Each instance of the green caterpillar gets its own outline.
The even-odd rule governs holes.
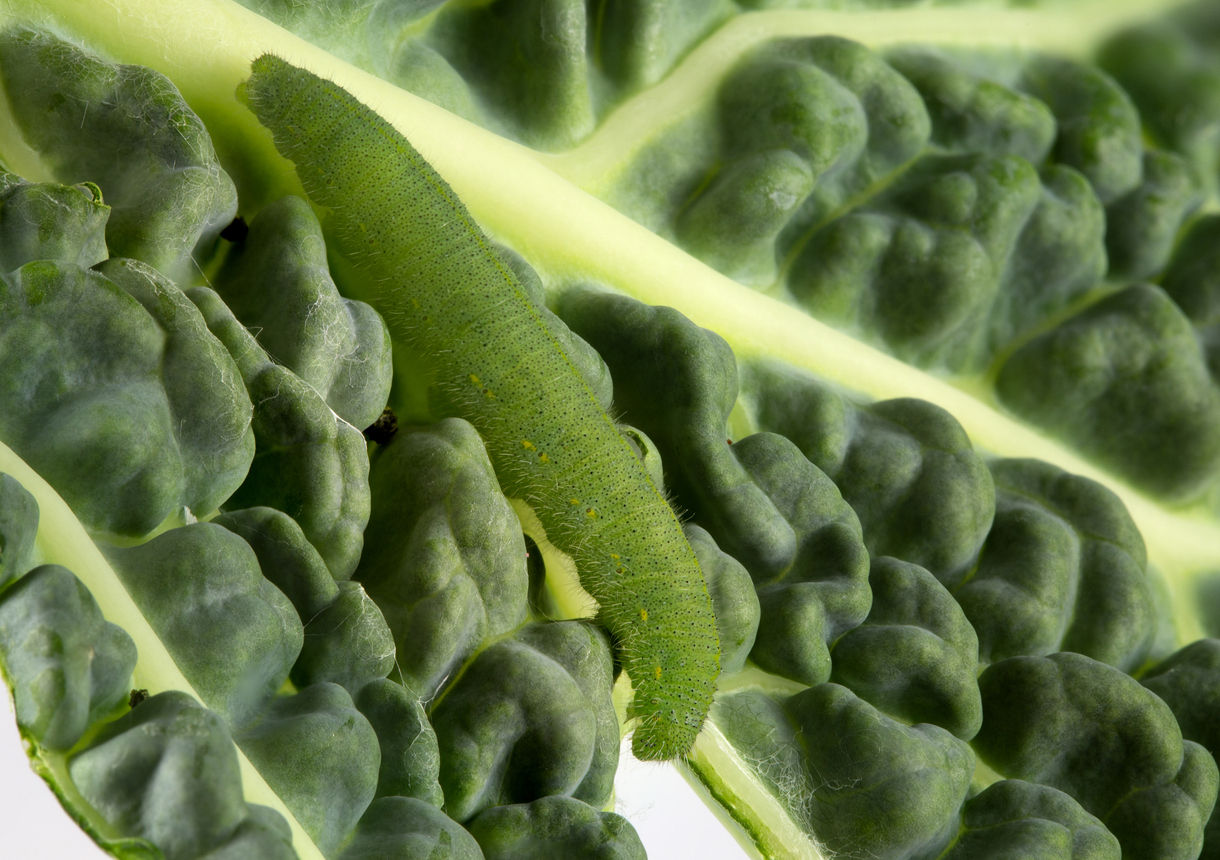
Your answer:
[[[394,127],[337,85],[267,54],[254,62],[244,97],[262,124],[271,130],[279,153],[294,162],[305,190],[315,204],[329,210],[328,231],[341,252],[377,295],[376,302],[395,337],[427,359],[450,414],[469,420],[482,436],[505,494],[530,503],[554,545],[574,557],[582,585],[600,605],[600,617],[616,639],[622,664],[635,685],[633,754],[646,760],[667,760],[688,753],[710,707],[719,669],[719,644],[708,590],[697,561],[673,511],[508,268],[451,188]]]

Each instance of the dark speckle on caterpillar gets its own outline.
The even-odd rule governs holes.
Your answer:
[[[507,266],[449,186],[399,132],[340,87],[267,54],[254,62],[244,97],[262,124],[272,131],[277,149],[295,164],[304,189],[315,204],[330,211],[327,224],[331,239],[368,285],[396,340],[425,356],[446,396],[446,411],[471,422],[482,435],[505,494],[529,500],[553,545],[573,556],[582,585],[600,605],[600,617],[614,637],[635,690],[633,752],[640,759],[663,760],[687,754],[706,717],[719,673],[719,646],[709,594],[699,565],[674,513]]]

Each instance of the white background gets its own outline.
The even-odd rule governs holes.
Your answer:
[[[671,765],[638,762],[625,751],[616,780],[617,811],[633,822],[652,860],[744,860],[748,858]],[[49,788],[31,769],[18,732],[9,691],[0,688],[0,858],[7,860],[111,860],[68,817]]]

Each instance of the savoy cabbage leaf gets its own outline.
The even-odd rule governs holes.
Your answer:
[[[668,678],[695,678],[685,660],[713,636],[672,587],[634,578],[633,560],[677,550],[703,573],[693,602],[715,611],[717,693],[692,711],[703,730],[676,763],[751,857],[1220,857],[1215,720],[1220,599],[1220,13],[1214,3],[1149,0],[926,4],[640,0],[246,2],[0,0],[0,659],[34,763],[91,837],[118,857],[643,857],[632,826],[611,811],[619,737],[679,708]],[[600,518],[627,481],[520,477],[600,422],[595,461],[623,455],[669,531],[629,504],[614,526],[648,531],[608,567],[629,585],[617,591],[592,575]],[[517,313],[538,327],[588,411],[544,390],[480,424],[481,409],[528,375],[524,360],[456,383],[445,375],[500,328],[518,337]],[[482,271],[510,287],[491,313],[427,339],[401,296],[460,289]],[[505,437],[502,421],[536,411],[556,435]],[[418,168],[368,161],[368,128]],[[454,208],[444,219],[398,180],[430,183]],[[319,91],[363,123],[309,111]]]

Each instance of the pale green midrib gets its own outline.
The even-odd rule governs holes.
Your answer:
[[[796,821],[772,787],[762,779],[718,727],[714,720],[709,720],[686,759],[678,762],[679,771],[743,849],[752,857],[764,860],[825,860],[829,856]]]
[[[110,566],[61,497],[12,450],[0,441],[0,473],[9,474],[33,495],[39,506],[39,526],[36,541],[38,562],[58,564],[73,572],[90,591],[106,619],[126,631],[136,644],[138,659],[131,681],[136,688],[145,689],[152,695],[169,690],[184,691],[202,703],[201,698],[179,669]],[[292,844],[300,860],[323,860],[323,856],[289,810],[235,744],[241,773],[244,799],[248,802],[271,807],[284,816],[292,831]],[[58,786],[68,797],[77,797],[75,789],[69,786]]]
[[[905,364],[798,311],[731,281],[548,169],[539,155],[336,59],[229,0],[201,0],[185,10],[176,0],[109,0],[114,14],[98,16],[85,4],[65,1],[54,17],[61,28],[123,61],[149,65],[168,75],[207,124],[222,151],[263,169],[246,174],[256,185],[239,189],[261,199],[300,188],[290,164],[275,154],[268,134],[235,96],[218,96],[218,90],[232,93],[248,73],[250,59],[271,50],[290,62],[324,73],[395,125],[459,194],[475,219],[498,239],[514,247],[535,265],[554,293],[578,281],[598,280],[647,303],[674,306],[698,324],[722,334],[741,359],[769,357],[786,361],[876,400],[909,395],[935,402],[955,415],[977,447],[994,455],[1036,457],[1102,482],[1120,495],[1145,536],[1151,560],[1175,583],[1176,615],[1184,621],[1183,640],[1202,635],[1190,604],[1188,577],[1205,569],[1220,569],[1220,520],[1167,510],[1063,446],[943,380]],[[1164,4],[1129,1],[1119,4],[1107,28],[1148,14]],[[37,9],[32,18],[48,17],[57,1],[7,0],[7,8]],[[893,21],[906,11],[850,16]]]
[[[609,181],[664,129],[673,127],[709,103],[723,79],[745,52],[770,39],[834,34],[874,47],[911,43],[1013,48],[1054,52],[1082,58],[1109,34],[1178,4],[1176,0],[1090,0],[1067,8],[1045,9],[1024,8],[920,7],[871,11],[790,10],[746,13],[736,16],[702,42],[658,84],[629,99],[609,114],[592,135],[572,150],[557,154],[537,154],[537,158],[557,173],[591,193],[603,194]]]
[[[32,182],[41,182],[54,181],[53,172],[37,152],[28,145],[17,126],[13,121],[6,89],[2,79],[0,79],[0,166]]]

